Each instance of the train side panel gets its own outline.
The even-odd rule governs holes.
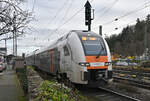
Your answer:
[[[35,61],[36,65],[37,66],[39,66],[37,67],[43,71],[47,72],[50,71],[49,64],[50,66],[50,61],[49,57],[50,59],[49,52],[50,51],[45,51],[41,53],[40,53],[36,59],[36,63]]]
[[[71,64],[72,64],[70,68],[71,68],[71,71],[67,74],[70,74],[70,80],[75,83],[83,84],[87,84],[87,81],[84,81],[83,78],[83,72],[87,71],[86,67],[83,67],[79,66],[79,62],[85,62],[85,57],[82,45],[80,40],[77,34],[73,32],[72,31],[71,35],[69,35],[68,39],[68,43],[70,47],[72,57],[71,55]]]
[[[60,58],[60,53],[57,48],[52,49],[48,50],[47,50],[41,53],[37,54],[36,53],[35,62],[35,66],[43,71],[47,72],[48,73],[56,74],[56,73],[60,67],[60,62],[59,64]]]
[[[109,80],[111,83],[112,79],[112,72],[113,74],[112,69],[112,64],[110,64],[108,67],[108,69],[106,73],[107,78],[111,80]],[[107,52],[108,61],[109,63],[113,62],[111,60],[111,55],[109,47],[105,39],[103,38],[106,48]]]

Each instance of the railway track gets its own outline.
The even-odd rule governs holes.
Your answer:
[[[123,70],[113,70],[114,73],[121,73],[133,75],[133,74],[136,75],[143,77],[150,77],[150,73],[146,72],[135,71]]]
[[[114,69],[113,72],[114,72],[113,79],[114,77],[114,82],[118,82],[127,81],[129,82],[124,82],[124,83],[136,86],[141,88],[150,89],[150,75],[149,71],[143,71],[135,70],[131,70],[131,71],[127,69],[128,70],[120,69]]]
[[[126,83],[139,87],[143,88],[150,89],[150,83],[145,82],[141,80],[141,81],[133,79],[126,78],[122,77],[113,76],[114,80],[114,82],[122,82],[124,80],[129,81],[127,82],[123,82],[125,83]]]
[[[112,94],[112,98],[108,97],[110,98],[107,100],[103,100],[106,101],[141,101],[141,100],[134,98],[130,96],[128,96],[124,94],[119,93],[115,91],[105,88],[101,87],[99,87],[99,89],[109,93]]]
[[[121,68],[117,67],[119,68],[113,68],[113,71],[126,71],[135,72],[146,73],[150,73],[150,71],[149,70],[137,69],[125,68]]]
[[[141,100],[134,98],[130,96],[125,95],[109,89],[107,88],[100,87],[98,88],[82,88],[78,90],[82,93],[82,94],[88,98],[88,101],[141,101]]]

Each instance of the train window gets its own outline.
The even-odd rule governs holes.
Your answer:
[[[107,54],[106,49],[106,48],[102,39],[100,38],[90,37],[89,39],[91,40],[82,40],[84,49],[86,55],[95,55],[99,54],[102,55],[106,55]]]
[[[65,56],[69,56],[70,54],[69,55],[69,51],[67,47],[68,46],[64,46],[63,48],[64,50],[64,54]]]

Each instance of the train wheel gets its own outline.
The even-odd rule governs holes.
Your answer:
[[[62,77],[61,76],[61,75],[58,71],[56,74],[57,81],[60,82],[61,82]]]

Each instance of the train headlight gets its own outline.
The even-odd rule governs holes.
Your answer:
[[[79,63],[80,66],[85,66],[85,64],[83,63]]]
[[[111,65],[111,62],[105,62],[105,66],[107,66]]]
[[[85,64],[88,68],[90,65],[90,63],[85,63]]]
[[[91,64],[87,62],[83,62],[78,64],[81,66],[89,67],[90,65]]]

